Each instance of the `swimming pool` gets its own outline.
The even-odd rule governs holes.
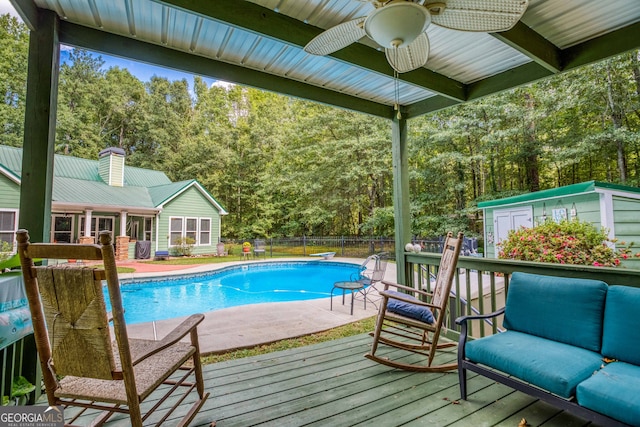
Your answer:
[[[126,322],[132,324],[179,317],[201,312],[207,312],[235,306],[260,303],[304,300],[329,297],[334,282],[348,280],[362,269],[358,264],[318,261],[306,262],[272,262],[248,264],[225,268],[214,272],[149,279],[121,280],[121,290]],[[104,291],[108,310],[111,310],[106,287]]]

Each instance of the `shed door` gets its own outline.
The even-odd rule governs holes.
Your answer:
[[[502,240],[506,238],[510,230],[515,230],[521,227],[526,227],[528,228],[533,226],[533,210],[532,206],[522,207],[523,208],[498,210],[494,211],[494,221],[495,243],[496,245]],[[498,252],[497,246],[495,250],[496,256]]]

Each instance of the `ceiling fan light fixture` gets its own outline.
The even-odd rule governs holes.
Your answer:
[[[386,48],[398,48],[403,47],[411,43],[422,33],[426,30],[431,21],[430,15],[427,9],[420,5],[415,3],[400,0],[377,9],[366,18],[364,25],[364,29],[367,35],[377,43]]]

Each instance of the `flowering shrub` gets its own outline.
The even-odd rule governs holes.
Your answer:
[[[605,229],[598,230],[590,223],[578,221],[563,221],[559,223],[549,220],[533,228],[522,228],[510,231],[507,238],[498,244],[499,248],[498,258],[552,263],[606,266],[614,267],[620,265],[621,261],[630,257],[633,243],[628,245],[624,242],[619,242],[620,248],[614,249],[609,245],[617,242],[609,238]],[[640,254],[635,254],[637,258]]]

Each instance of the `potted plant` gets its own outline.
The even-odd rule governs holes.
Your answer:
[[[242,248],[244,253],[249,253],[251,249],[251,244],[249,242],[245,241],[242,246],[244,247]]]

